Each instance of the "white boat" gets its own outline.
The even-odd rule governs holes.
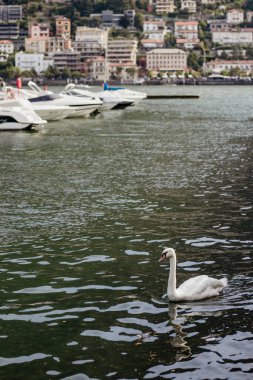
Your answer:
[[[46,123],[46,120],[41,119],[37,114],[33,111],[28,103],[22,100],[18,101],[7,100],[0,102],[0,131],[13,131],[29,129],[41,126]]]
[[[100,107],[99,111],[103,111],[121,108],[125,108],[133,104],[133,101],[124,100],[118,93],[111,91],[106,91],[94,92],[82,89],[80,89],[78,85],[77,87],[75,84],[71,83],[66,86],[62,92],[63,94],[67,94],[75,96],[86,97],[92,97],[98,99],[100,99],[103,103],[104,104]]]
[[[85,96],[87,97],[74,96],[70,94],[66,94],[62,93],[56,94],[50,91],[41,90],[37,84],[31,81],[27,83],[31,91],[28,91],[31,97],[28,98],[30,102],[34,104],[38,103],[46,105],[46,104],[60,106],[69,106],[73,112],[66,117],[86,117],[90,115],[96,111],[101,107],[103,103],[99,98],[95,97],[91,97]]]
[[[102,104],[98,111],[103,111],[112,109],[117,105],[118,101],[117,99],[116,101],[116,97],[110,96],[104,97],[100,97],[100,93],[95,93],[91,91],[84,89],[77,88],[75,84],[72,83],[67,85],[61,93],[65,95],[69,95],[86,98],[86,97],[98,100],[101,102],[102,100]]]
[[[120,96],[120,97],[126,101],[130,101],[134,103],[137,103],[141,101],[142,100],[147,98],[147,94],[143,92],[136,91],[127,89],[126,88],[116,87],[109,87],[106,82],[104,85],[104,91],[107,91],[114,92]]]
[[[61,120],[70,116],[75,113],[75,109],[71,108],[68,106],[61,106],[57,104],[49,103],[48,102],[44,103],[40,101],[33,103],[29,102],[29,106],[42,118],[48,121]],[[21,98],[26,100],[35,96],[34,92],[24,89],[19,89],[9,86],[5,86],[3,91],[0,96],[0,100],[11,100],[14,102],[15,100],[19,101]]]

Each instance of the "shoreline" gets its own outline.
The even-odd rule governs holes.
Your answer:
[[[176,85],[198,86],[220,85],[239,85],[244,86],[253,85],[253,80],[234,79],[226,80],[202,78],[200,79],[186,78],[184,79],[165,80],[161,79],[153,80],[146,81],[142,83],[128,82],[122,83],[119,81],[109,81],[107,82],[109,86],[118,86],[120,87],[133,86],[140,87],[138,86],[163,85],[167,85],[171,86]],[[96,81],[74,80],[59,79],[55,80],[51,80],[39,78],[33,78],[32,80],[36,83],[41,86],[61,86],[63,87],[70,83],[73,83],[77,85],[98,86],[104,87],[102,81]],[[23,79],[22,82],[23,86],[27,86],[30,79],[28,80]],[[13,81],[9,81],[9,85],[16,86],[16,80],[11,80]]]

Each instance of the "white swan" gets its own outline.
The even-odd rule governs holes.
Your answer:
[[[200,300],[219,295],[219,294],[226,285],[227,287],[227,279],[225,278],[219,280],[205,275],[197,276],[190,279],[186,281],[177,288],[176,287],[176,254],[174,248],[165,248],[160,257],[159,262],[164,261],[162,260],[170,259],[170,271],[169,275],[168,284],[167,295],[170,301],[195,301]]]

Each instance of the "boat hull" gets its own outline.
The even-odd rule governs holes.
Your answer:
[[[32,125],[30,124],[25,124],[17,122],[4,122],[0,124],[0,131],[14,131],[23,130],[27,130],[32,128]]]

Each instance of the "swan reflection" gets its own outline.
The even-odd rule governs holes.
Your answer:
[[[171,325],[175,331],[175,335],[172,339],[168,340],[172,347],[177,349],[177,352],[175,357],[176,361],[179,361],[190,357],[192,353],[190,348],[186,339],[187,335],[187,333],[182,330],[183,328],[181,324],[177,322],[177,304],[170,304],[169,307],[169,316],[171,321]]]

